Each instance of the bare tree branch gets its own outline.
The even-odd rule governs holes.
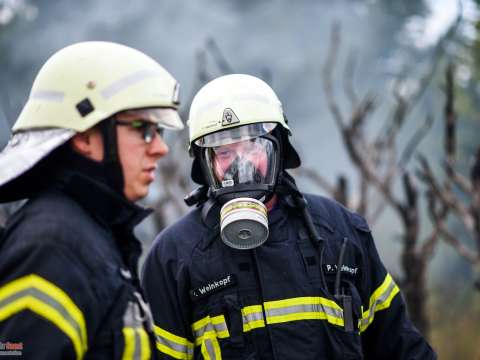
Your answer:
[[[467,207],[462,204],[455,196],[448,185],[441,188],[436,179],[427,160],[423,155],[419,155],[419,161],[423,169],[418,174],[429,186],[434,195],[446,206],[453,210],[466,229],[473,233],[474,230],[474,221]]]
[[[223,53],[218,46],[214,38],[209,38],[206,43],[206,47],[212,56],[217,66],[222,74],[231,74],[235,72],[230,64],[227,60]]]
[[[404,149],[397,166],[398,166],[402,173],[403,172],[407,163],[408,163],[415,151],[418,147],[420,143],[424,138],[431,128],[433,123],[433,117],[430,115],[428,115],[425,120],[421,127],[419,128],[408,142]]]
[[[356,107],[358,102],[358,97],[355,92],[354,87],[354,77],[356,62],[356,53],[352,51],[348,56],[346,65],[345,69],[344,84],[344,90],[347,95],[347,97],[350,101],[352,109]]]
[[[330,43],[330,47],[328,51],[328,56],[323,68],[322,74],[323,80],[323,85],[325,89],[326,97],[331,113],[334,115],[334,119],[338,127],[343,130],[345,126],[343,117],[339,107],[334,99],[332,82],[331,75],[337,61],[338,51],[340,44],[340,24],[337,22],[335,22],[332,27]]]
[[[304,167],[303,166],[297,169],[296,168],[296,173],[301,177],[309,179],[315,183],[318,186],[323,189],[328,193],[332,195],[334,194],[335,190],[334,186],[333,186],[322,176],[316,171],[310,168]]]

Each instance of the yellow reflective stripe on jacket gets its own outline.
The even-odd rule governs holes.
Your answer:
[[[151,352],[149,340],[148,335],[144,329],[140,328],[124,327],[122,330],[125,345],[124,350],[122,357],[122,360],[147,360],[151,358]]]
[[[218,342],[218,338],[227,338],[230,336],[225,319],[224,315],[220,315],[212,317],[207,316],[199,320],[192,325],[192,329],[195,337],[195,345],[197,346],[201,345],[201,352],[205,360],[217,360],[221,359],[220,347]]]
[[[213,317],[207,316],[199,320],[193,324],[192,329],[194,333],[195,337],[195,345],[197,346],[203,343],[203,338],[208,336],[210,338],[226,338],[230,336],[225,319],[224,315],[219,315]]]
[[[320,297],[298,297],[294,298],[265,302],[264,305],[253,305],[247,306],[241,309],[243,324],[243,331],[248,332],[257,328],[265,327],[264,310],[267,318],[266,324],[275,324],[303,320],[326,320],[330,323],[340,326],[344,326],[343,312],[342,308],[332,300]],[[221,359],[221,354],[218,339],[230,337],[225,319],[223,315],[213,317],[207,316],[199,320],[191,326],[195,336],[195,346],[201,346],[201,353],[205,359]]]
[[[189,341],[185,338],[175,335],[157,326],[154,326],[154,332],[156,336],[156,346],[159,351],[176,359],[188,360],[193,358],[193,343]]]
[[[122,360],[133,359],[135,351],[135,330],[132,328],[123,328],[122,331],[124,338],[124,344],[125,342],[123,357],[122,355]]]
[[[151,350],[147,332],[145,330],[143,321],[143,317],[140,304],[135,301],[128,301],[123,318],[123,327],[122,331],[124,338],[124,343],[125,345],[122,360],[145,360],[151,358]]]
[[[208,332],[204,334],[203,339],[201,346],[201,352],[203,356],[204,360],[220,360],[222,359],[221,354],[220,347],[217,339],[214,332]]]
[[[256,328],[265,327],[264,315],[263,314],[263,307],[260,305],[251,305],[253,306],[248,306],[241,309],[242,316],[243,322],[243,331],[246,332],[250,331]]]
[[[363,312],[362,317],[359,323],[360,331],[362,332],[366,330],[369,325],[373,322],[375,312],[388,308],[390,306],[393,299],[400,291],[390,274],[387,274],[383,282],[373,293],[370,298],[369,303],[369,309]]]
[[[88,347],[87,333],[85,320],[82,312],[68,295],[61,289],[52,283],[37,275],[31,274],[15,280],[7,284],[0,288],[0,322],[24,310],[29,310],[33,312],[54,324],[58,328],[71,340],[76,354],[77,359],[82,358]]]
[[[144,360],[150,359],[152,356],[150,344],[150,341],[147,332],[142,328],[137,330],[139,334],[140,338],[140,343],[142,356],[141,359]]]
[[[330,323],[340,326],[344,326],[343,311],[341,307],[333,301],[320,297],[299,297],[297,298],[285,299],[281,300],[265,302],[264,305],[267,318],[267,324],[272,324],[303,320],[326,320]]]

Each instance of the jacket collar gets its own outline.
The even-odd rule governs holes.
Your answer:
[[[134,227],[153,211],[150,209],[145,209],[127,200],[127,199],[113,191],[108,185],[89,176],[75,171],[70,170],[62,172],[58,177],[60,186],[64,192],[71,196],[99,221],[108,227],[113,228],[121,228],[132,231]]]

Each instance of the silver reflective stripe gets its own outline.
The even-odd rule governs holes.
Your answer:
[[[332,308],[323,304],[305,304],[301,305],[295,305],[272,309],[266,309],[267,318],[271,317],[310,312],[319,313],[324,313],[331,316],[336,318],[343,319],[343,314],[342,310]]]
[[[143,328],[143,319],[141,315],[139,305],[136,303],[132,302],[128,302],[126,311],[125,312],[123,319],[124,325],[125,327],[136,328]]]
[[[186,354],[189,357],[193,356],[193,348],[189,347],[186,345],[179,344],[170,340],[166,339],[165,337],[161,336],[158,334],[156,334],[156,339],[159,344],[161,344],[178,352]]]
[[[263,96],[256,94],[250,94],[246,93],[248,94],[240,94],[235,96],[233,100],[240,101],[251,101],[259,103],[267,104],[276,105],[280,106],[280,102],[275,101],[275,102],[264,96]]]
[[[109,86],[102,90],[101,93],[104,98],[108,100],[115,95],[129,87],[138,83],[146,79],[151,78],[157,76],[161,76],[161,72],[157,70],[152,70],[141,70],[123,77],[109,85]]]
[[[242,316],[243,320],[243,322],[246,326],[246,324],[258,321],[264,321],[263,312],[256,312],[254,313],[250,313]]]
[[[207,339],[204,341],[205,347],[209,356],[209,360],[215,360],[216,358],[215,353],[214,346],[211,339]]]
[[[140,335],[137,329],[135,329],[134,335],[135,343],[133,359],[138,360],[142,360],[142,355],[141,342]]]
[[[41,100],[60,103],[63,102],[65,95],[63,92],[51,90],[39,90],[32,92],[30,95],[30,99],[37,100]]]
[[[224,322],[217,324],[213,324],[209,321],[207,324],[200,328],[195,331],[195,337],[198,338],[202,337],[206,332],[210,331],[214,331],[217,333],[223,332],[228,330],[226,323]]]
[[[124,333],[125,337],[125,347],[124,351],[126,352],[133,348],[132,359],[141,360],[142,351],[141,346],[142,345],[139,330],[143,328],[143,318],[141,315],[139,304],[135,302],[128,302],[127,307],[123,319],[124,325],[124,329],[130,329],[133,333],[133,338],[131,338]]]
[[[139,292],[135,291],[134,295],[137,299],[138,303],[140,306],[144,314],[144,316],[143,320],[147,321],[148,330],[152,332],[154,331],[154,327],[153,316],[150,307],[144,300],[142,296]]]
[[[36,288],[31,287],[23,290],[12,295],[1,301],[0,302],[0,309],[19,299],[24,297],[29,296],[33,297],[39,300],[43,303],[47,304],[56,310],[62,315],[63,319],[69,323],[76,331],[83,344],[86,344],[86,339],[82,337],[82,333],[80,325],[77,322],[70,314],[64,306],[56,300],[40,290]]]
[[[368,310],[368,316],[361,319],[360,324],[361,329],[364,330],[372,322],[374,317],[374,313],[379,310],[383,309],[382,305],[387,301],[395,290],[398,289],[395,283],[389,274],[386,275],[386,281],[389,281],[388,286],[383,293],[378,296]]]

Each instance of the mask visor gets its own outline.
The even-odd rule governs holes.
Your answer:
[[[221,189],[239,185],[273,185],[274,181],[275,171],[278,165],[278,161],[277,156],[278,152],[273,142],[267,138],[261,137],[257,137],[237,142],[227,143],[223,145],[205,148],[205,162],[212,187],[215,189]]]

